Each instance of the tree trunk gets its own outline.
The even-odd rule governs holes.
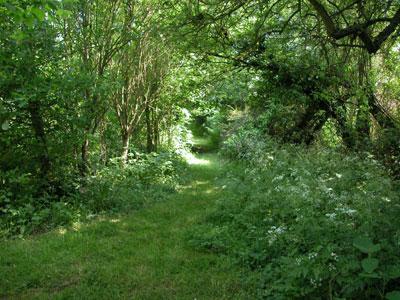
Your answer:
[[[357,140],[357,146],[362,147],[369,141],[370,137],[371,120],[370,111],[370,107],[368,99],[373,91],[371,90],[368,76],[370,67],[370,55],[362,48],[358,58],[358,83],[363,95],[358,99],[358,108],[356,124]]]
[[[89,169],[89,164],[88,160],[89,154],[89,142],[88,133],[86,129],[85,131],[85,135],[84,140],[81,147],[81,157],[80,172],[82,176],[86,175]]]
[[[289,143],[292,142],[298,144],[304,143],[309,144],[311,143],[314,137],[315,132],[310,128],[314,119],[315,119],[317,114],[321,107],[316,104],[310,104],[307,108],[305,112],[301,117],[301,118],[294,127],[286,132],[284,140]]]
[[[28,105],[28,109],[30,116],[32,126],[38,145],[39,153],[38,158],[40,165],[40,171],[43,178],[47,178],[49,172],[51,167],[51,164],[48,152],[47,141],[45,132],[43,119],[40,113],[40,103],[37,101],[29,101]]]
[[[123,131],[122,134],[122,154],[121,152],[122,161],[125,165],[126,161],[127,163],[129,150],[130,139],[130,135],[128,131]]]
[[[160,143],[160,141],[159,126],[158,121],[155,117],[154,126],[154,145],[153,149],[155,153],[156,152],[158,151],[158,147]]]
[[[159,126],[158,122],[159,122],[157,115],[157,109],[156,109],[152,111],[152,120],[153,126],[152,130],[153,134],[153,151],[156,152],[158,151],[158,146],[160,141]]]
[[[370,108],[370,112],[372,115],[376,120],[381,127],[385,129],[394,129],[399,128],[399,124],[393,117],[388,114],[385,110],[379,103],[374,93],[371,93],[368,98]]]
[[[147,143],[147,152],[150,153],[154,151],[153,136],[153,131],[151,119],[151,109],[147,106],[146,105],[145,112],[146,125]]]
[[[100,137],[100,141],[99,139],[100,145],[100,160],[104,166],[105,165],[106,165],[108,157],[108,152],[106,140],[106,126],[107,126],[105,121],[103,121],[102,123],[101,121]]]
[[[355,144],[355,140],[354,136],[353,131],[348,125],[346,121],[346,117],[340,109],[337,109],[333,110],[333,116],[337,122],[340,136],[342,137],[342,141],[347,148],[352,149],[354,148]],[[342,110],[345,111],[345,109]]]

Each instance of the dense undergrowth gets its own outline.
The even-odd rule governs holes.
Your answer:
[[[132,154],[126,164],[122,165],[121,160],[117,158],[111,160],[109,164],[92,175],[78,181],[68,181],[62,189],[63,194],[59,196],[56,192],[38,194],[37,185],[34,178],[28,174],[19,175],[8,172],[0,173],[0,237],[23,236],[30,234],[42,232],[58,226],[67,226],[73,223],[92,219],[104,213],[125,213],[142,207],[152,202],[161,201],[168,195],[175,190],[178,184],[178,175],[186,165],[179,155],[167,152],[158,154]]]
[[[265,136],[248,121],[228,132],[220,153],[231,160],[221,181],[224,192],[215,211],[193,233],[191,240],[197,247],[232,256],[257,274],[260,298],[275,299],[399,299],[400,273],[400,202],[398,185],[391,179],[378,161],[370,154],[343,154],[338,151],[316,147],[307,149],[301,146],[281,145]]]

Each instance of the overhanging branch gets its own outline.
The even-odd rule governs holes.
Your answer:
[[[400,23],[400,7],[392,18],[379,18],[367,21],[363,23],[355,24],[346,28],[342,29],[338,28],[326,9],[318,0],[308,0],[314,9],[321,18],[324,24],[328,34],[332,39],[338,40],[350,36],[356,36],[360,38],[364,45],[364,48],[371,54],[375,54],[381,47],[384,42],[395,32],[398,27]],[[379,33],[375,39],[367,32],[369,27],[378,23],[385,23],[383,22],[389,23],[382,32]]]

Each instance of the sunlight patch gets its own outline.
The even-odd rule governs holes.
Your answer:
[[[208,181],[201,181],[197,180],[194,182],[194,186],[205,185],[209,183]]]
[[[208,189],[204,192],[207,194],[213,194],[217,191],[216,190],[215,188],[210,188],[212,189]]]
[[[75,231],[79,231],[81,228],[82,224],[79,222],[74,222],[72,225],[72,229]]]
[[[60,228],[58,231],[59,234],[62,235],[66,234],[67,230],[64,228]]]
[[[196,156],[191,153],[187,152],[189,153],[185,153],[184,156],[185,159],[189,165],[209,165],[210,163],[210,161],[205,159],[200,159],[196,157]]]

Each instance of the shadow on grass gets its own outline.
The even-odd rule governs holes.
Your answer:
[[[47,234],[25,240],[0,242],[0,298],[13,299],[253,299],[241,284],[240,271],[225,257],[197,251],[186,244],[185,234],[206,215],[213,205],[220,192],[213,179],[220,173],[220,162],[215,154],[204,154],[200,156],[194,156],[185,175],[185,183],[177,193],[172,194],[165,200],[126,216],[105,217],[90,224],[79,224],[75,228],[56,230]]]

